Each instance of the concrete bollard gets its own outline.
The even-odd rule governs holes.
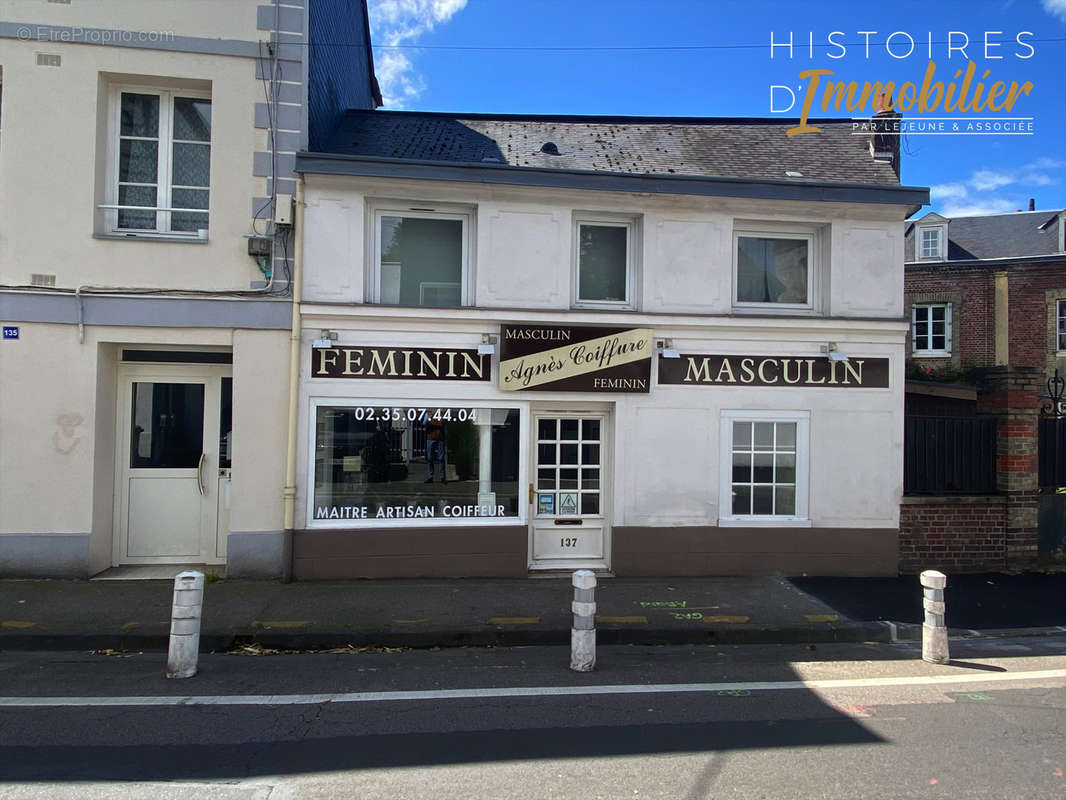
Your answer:
[[[946,577],[942,572],[927,569],[920,574],[920,582],[923,587],[923,605],[925,614],[923,627],[922,648],[923,660],[933,663],[944,664],[949,662],[948,632],[945,622],[945,609],[944,590],[946,586]]]
[[[570,668],[575,671],[584,672],[592,671],[595,666],[596,649],[595,632],[595,617],[596,609],[595,598],[596,576],[591,570],[578,570],[573,573],[574,598],[572,603],[573,623],[571,638],[571,661]]]
[[[166,676],[170,678],[189,678],[197,673],[202,606],[205,581],[204,574],[197,571],[187,571],[178,574],[175,579],[173,601],[171,629]]]

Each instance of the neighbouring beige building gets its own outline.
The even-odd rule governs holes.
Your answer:
[[[230,575],[277,576],[285,562],[283,505],[291,316],[293,158],[340,109],[376,105],[365,6],[336,0],[232,1],[198,4],[196,14],[178,2],[47,3],[42,0],[8,0],[0,10],[0,316],[4,331],[0,356],[0,576],[91,576],[116,566],[166,564],[227,565]],[[351,39],[350,48],[308,48],[321,30],[333,41]]]

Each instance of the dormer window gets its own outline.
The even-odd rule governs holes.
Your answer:
[[[943,245],[944,231],[942,227],[929,227],[920,229],[920,249],[919,258],[925,259],[930,258],[944,258]]]

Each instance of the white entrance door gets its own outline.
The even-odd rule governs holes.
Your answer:
[[[608,529],[606,487],[607,417],[603,414],[545,413],[534,415],[532,452],[533,456],[531,511],[531,569],[607,568]]]
[[[194,367],[127,367],[120,376],[117,466],[115,564],[195,563],[199,564],[224,563],[228,523],[232,379],[227,368],[198,365]]]

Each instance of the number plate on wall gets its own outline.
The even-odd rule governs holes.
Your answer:
[[[570,525],[537,530],[534,534],[534,558],[538,560],[543,559],[556,559],[603,558],[603,531],[601,527],[591,526],[571,526]]]

